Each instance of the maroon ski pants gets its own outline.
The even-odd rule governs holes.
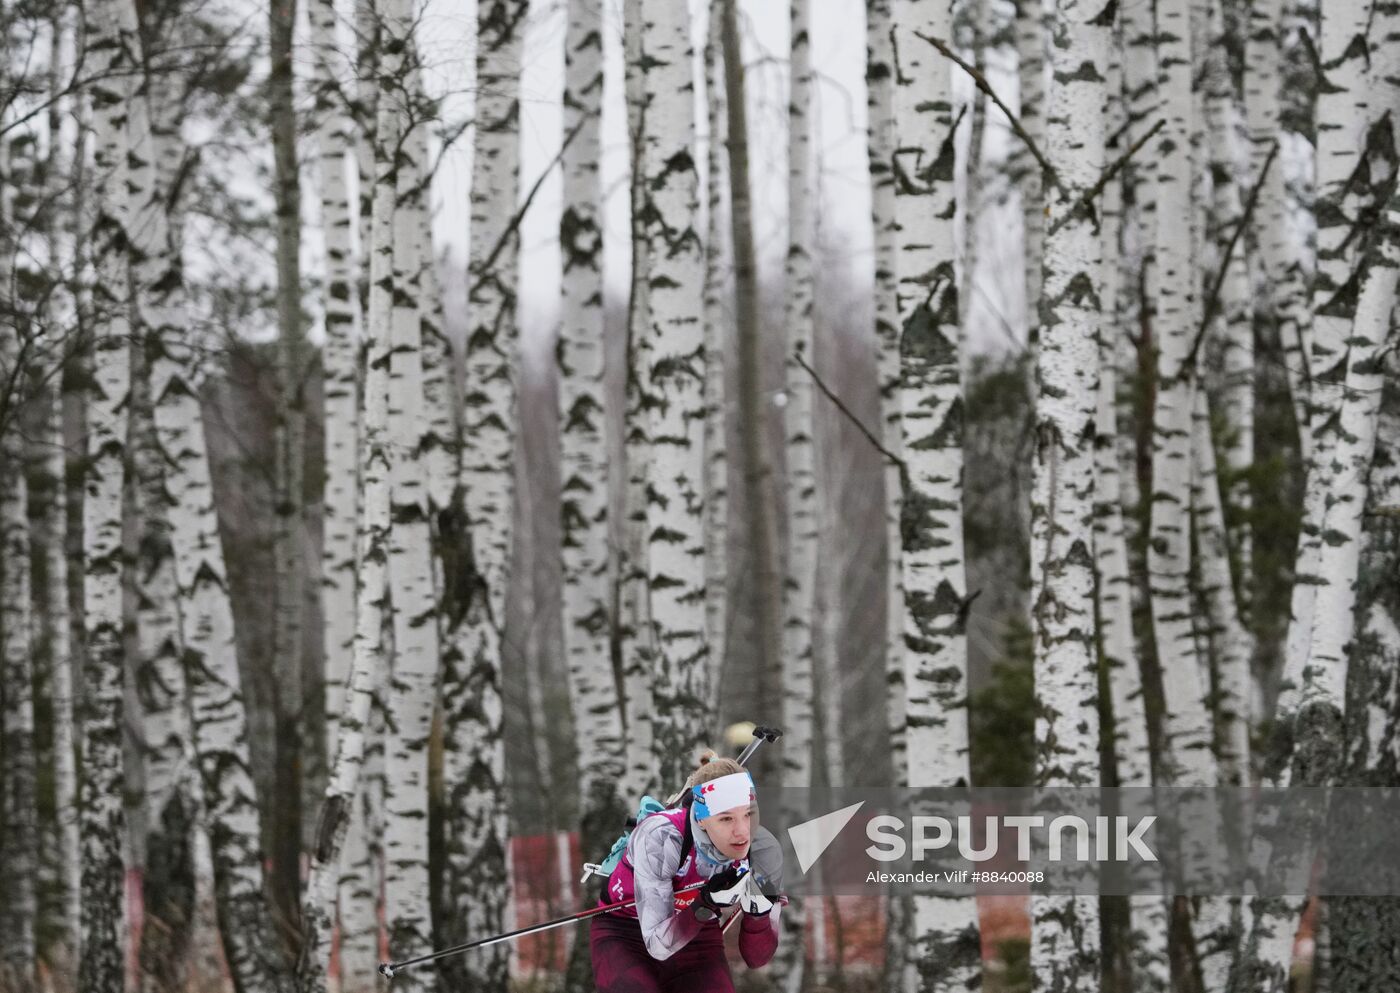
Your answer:
[[[734,993],[734,985],[725,952],[723,933],[717,923],[704,926],[694,938],[667,960],[655,960],[646,949],[638,920],[604,913],[591,920],[590,949],[597,993]]]

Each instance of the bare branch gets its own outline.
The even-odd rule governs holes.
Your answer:
[[[478,267],[478,272],[491,272],[500,254],[519,227],[525,215],[548,176],[561,161],[564,153],[587,121],[587,117],[582,117],[565,137],[558,152],[537,178],[524,201],[515,213],[488,256]],[[468,291],[469,299],[485,282],[485,278],[479,275],[472,283]]]
[[[1165,119],[1161,119],[1106,169],[1094,186],[1085,192],[1069,211],[1064,212],[1050,227],[1047,234],[1053,234],[1060,230],[1066,223],[1097,198],[1132,156],[1142,148],[1165,124]]]
[[[903,460],[886,449],[875,436],[848,407],[823,381],[817,373],[803,358],[800,354],[794,354],[793,358],[811,377],[818,388],[857,429],[870,443],[881,454],[892,463],[898,465],[903,473],[905,465]]]
[[[1240,219],[1232,233],[1213,279],[1204,307],[1202,321],[1178,374],[1182,379],[1192,374],[1198,352],[1207,331],[1216,315],[1219,297],[1232,255],[1242,233],[1249,223],[1255,208],[1264,182],[1279,150],[1279,143],[1274,141],[1253,186]]]
[[[1005,114],[1013,130],[1026,146],[1041,167],[1045,178],[1056,188],[1064,192],[1057,174],[1024,127],[1019,119],[999,96],[981,71],[961,58],[942,40],[916,31],[916,36],[930,44],[951,61],[957,65],[972,78],[979,89],[990,98],[999,109]]]

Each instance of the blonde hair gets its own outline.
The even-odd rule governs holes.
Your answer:
[[[707,750],[699,757],[699,764],[687,779],[681,790],[670,799],[668,806],[675,807],[694,786],[725,776],[746,771],[735,759],[721,757],[712,750]]]

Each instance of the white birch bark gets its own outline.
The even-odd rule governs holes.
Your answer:
[[[602,190],[600,177],[603,82],[602,11],[600,0],[570,0],[565,40],[564,133],[573,137],[563,154],[564,202],[560,223],[560,242],[563,255],[562,318],[559,346],[561,515],[564,638],[576,754],[590,757],[579,765],[579,807],[585,851],[606,848],[631,799],[618,793],[628,760],[620,700],[612,668],[608,555],[608,461],[604,417],[604,312]]]
[[[119,840],[124,832],[122,744],[122,499],[126,437],[124,412],[129,386],[130,326],[124,289],[129,283],[124,238],[129,225],[127,193],[127,118],[131,74],[137,66],[134,32],[128,30],[122,0],[107,0],[89,12],[84,45],[98,80],[91,88],[96,216],[92,232],[94,330],[86,424],[87,484],[83,511],[85,660],[80,793],[82,865],[82,926],[79,986],[90,993],[122,993],[126,941],[123,857]]]
[[[1146,708],[1136,639],[1133,628],[1133,606],[1124,523],[1123,476],[1119,459],[1118,381],[1132,357],[1123,316],[1132,312],[1120,302],[1137,288],[1124,285],[1122,259],[1126,219],[1122,215],[1122,185],[1114,181],[1102,192],[1102,266],[1104,286],[1101,296],[1102,326],[1098,342],[1099,379],[1095,425],[1094,548],[1098,624],[1103,664],[1107,669],[1114,722],[1112,737],[1118,786],[1146,788],[1152,785]],[[1129,952],[1134,988],[1145,993],[1164,993],[1171,986],[1168,953],[1168,903],[1161,895],[1139,894],[1129,897],[1130,922]],[[1106,84],[1106,133],[1118,134],[1128,115],[1122,95],[1123,71],[1119,38],[1111,40]],[[1125,131],[1117,144],[1125,145]]]
[[[391,90],[377,95],[374,146],[375,164],[369,250],[370,292],[366,318],[366,361],[359,438],[360,481],[359,542],[353,656],[325,800],[319,816],[302,911],[302,945],[296,980],[300,993],[323,993],[326,989],[337,888],[342,896],[342,926],[349,928],[353,903],[356,918],[364,917],[363,902],[375,907],[378,888],[362,877],[347,880],[338,867],[342,849],[353,825],[363,824],[356,799],[362,785],[374,693],[387,684],[382,659],[392,657],[385,649],[384,629],[393,625],[388,613],[391,546],[391,499],[397,449],[390,435],[390,375],[394,341],[395,247],[398,151],[403,112]],[[362,965],[342,952],[343,986],[357,982],[344,970]],[[355,840],[368,843],[368,832]]]
[[[5,826],[0,838],[0,858],[7,876],[6,897],[0,904],[0,986],[12,983],[17,990],[34,982],[37,962],[36,923],[38,908],[36,881],[39,875],[39,822],[36,798],[36,752],[33,689],[33,647],[30,636],[35,624],[30,578],[31,558],[23,428],[19,407],[22,391],[14,388],[8,398],[7,424],[0,435],[0,616],[3,645],[0,662],[5,687],[0,722],[0,821]],[[8,330],[0,334],[0,372],[17,384],[23,376],[19,334]]]
[[[1358,634],[1355,613],[1363,523],[1368,481],[1376,445],[1378,418],[1384,381],[1383,358],[1393,348],[1397,269],[1400,263],[1400,198],[1392,193],[1381,222],[1383,226],[1364,266],[1353,325],[1345,343],[1343,390],[1336,414],[1335,438],[1327,448],[1328,461],[1317,466],[1330,481],[1319,524],[1322,541],[1319,558],[1319,576],[1326,580],[1317,589],[1311,642],[1298,704],[1299,713],[1320,709],[1332,712],[1338,726],[1344,710],[1348,660]],[[1390,169],[1395,169],[1394,147],[1390,147]]]
[[[680,782],[690,770],[708,724],[700,710],[709,697],[709,658],[704,636],[703,490],[705,473],[703,440],[705,360],[700,322],[703,258],[698,229],[698,180],[691,145],[694,129],[692,54],[687,9],[668,0],[642,0],[646,117],[642,161],[646,187],[649,370],[651,463],[647,510],[647,572],[654,657],[654,746],[665,782]]]
[[[898,457],[902,450],[900,338],[896,277],[897,249],[896,193],[893,165],[896,144],[894,102],[894,65],[891,0],[870,0],[867,6],[867,56],[868,158],[872,195],[875,331],[882,425],[881,440],[886,452]],[[885,527],[887,551],[886,588],[885,668],[887,684],[887,721],[890,737],[893,781],[902,783],[906,774],[904,646],[904,604],[900,521],[903,485],[900,464],[887,457],[884,469]]]
[[[1202,601],[1205,605],[1209,645],[1215,672],[1214,704],[1221,782],[1237,786],[1249,784],[1250,759],[1248,713],[1250,698],[1250,663],[1254,641],[1244,625],[1231,581],[1228,540],[1206,394],[1198,390],[1194,402],[1192,451],[1195,477],[1192,507],[1198,552]]]
[[[630,746],[624,794],[637,797],[658,787],[659,766],[653,740],[650,641],[645,635],[649,627],[646,554],[647,484],[650,454],[647,402],[649,353],[645,330],[648,324],[647,248],[643,220],[645,174],[641,164],[646,113],[642,43],[643,27],[642,0],[626,0],[624,7],[625,84],[630,139],[631,279],[627,324],[624,441],[625,480],[623,489],[622,536],[617,565],[617,652],[623,671],[624,729]]]
[[[1307,426],[1308,391],[1307,358],[1300,350],[1300,322],[1308,322],[1301,256],[1290,233],[1283,161],[1276,161],[1263,179],[1251,224],[1258,253],[1262,292],[1256,296],[1256,308],[1271,320],[1285,354],[1286,373],[1294,406],[1302,454],[1306,463],[1311,443]],[[1249,155],[1250,173],[1257,180],[1275,142],[1280,141],[1281,79],[1284,3],[1280,0],[1260,0],[1250,5],[1245,48],[1246,64],[1244,102],[1250,142]]]
[[[387,441],[391,451],[388,581],[391,594],[394,648],[392,677],[386,699],[386,725],[392,732],[386,741],[384,780],[385,917],[391,949],[427,948],[432,944],[428,864],[428,743],[436,697],[439,645],[423,443],[429,427],[422,404],[423,368],[421,317],[423,257],[432,258],[432,245],[422,226],[426,145],[413,122],[422,119],[419,72],[412,49],[412,8],[402,0],[386,4],[384,27],[397,66],[385,69],[403,79],[397,94],[381,93],[381,101],[393,100],[393,112],[401,117],[391,167],[396,188],[392,226],[392,296]],[[437,988],[434,970],[415,970],[396,985],[427,993]]]
[[[1046,153],[1064,189],[1058,197],[1047,197],[1040,332],[1036,354],[1036,439],[1031,510],[1031,599],[1036,695],[1036,782],[1040,785],[1094,786],[1099,782],[1098,739],[1098,680],[1095,644],[1094,581],[1091,538],[1094,513],[1094,421],[1098,400],[1099,357],[1095,334],[1101,320],[1104,287],[1102,241],[1093,214],[1077,205],[1104,170],[1105,140],[1103,113],[1109,37],[1115,5],[1067,0],[1059,4],[1050,36],[1051,76],[1046,115]],[[1032,967],[1040,989],[1069,992],[1096,981],[1099,971],[1099,918],[1096,898],[1032,895]]]
[[[233,617],[213,495],[196,378],[198,365],[185,321],[186,307],[177,251],[178,235],[172,231],[166,205],[154,180],[144,188],[150,195],[131,206],[136,212],[130,232],[135,269],[136,308],[151,351],[151,385],[157,435],[165,464],[181,632],[190,702],[192,736],[203,785],[203,804],[214,827],[210,836],[225,955],[237,986],[246,990],[285,990],[290,981],[264,904],[262,858],[256,793],[249,769],[247,725],[235,648]],[[138,134],[149,132],[149,106],[141,99],[132,102],[132,118]],[[135,11],[120,1],[120,14],[134,36]]]
[[[1250,281],[1245,239],[1239,238],[1227,259],[1224,253],[1243,216],[1244,199],[1252,183],[1238,139],[1243,117],[1228,64],[1228,52],[1234,40],[1227,35],[1221,0],[1209,0],[1207,27],[1209,39],[1204,68],[1205,139],[1208,152],[1206,167],[1214,185],[1210,219],[1217,267],[1226,267],[1211,325],[1221,341],[1223,410],[1226,427],[1222,451],[1229,476],[1222,495],[1236,522],[1228,532],[1230,557],[1225,562],[1237,567],[1236,604],[1245,609],[1251,556],[1251,536],[1248,521],[1250,498],[1248,479],[1243,472],[1253,463],[1254,355]],[[1206,285],[1210,286],[1217,272],[1209,272]]]
[[[1161,70],[1163,109],[1167,122],[1155,147],[1158,164],[1156,259],[1159,275],[1156,337],[1158,348],[1156,397],[1153,414],[1153,490],[1148,559],[1154,632],[1163,681],[1168,782],[1178,785],[1203,785],[1214,776],[1209,767],[1211,731],[1194,643],[1189,583],[1190,563],[1189,518],[1192,398],[1195,390],[1195,367],[1186,366],[1196,328],[1195,268],[1187,225],[1179,222],[1192,212],[1190,139],[1192,119],[1188,4],[1182,0],[1163,0],[1159,5],[1158,59]]]
[[[336,12],[333,0],[318,0],[310,6],[311,40],[314,58],[318,126],[316,132],[317,168],[326,254],[325,290],[323,295],[324,335],[320,358],[325,382],[324,425],[325,494],[322,509],[324,533],[321,560],[321,605],[324,628],[326,755],[334,755],[337,721],[343,707],[354,634],[356,526],[359,489],[356,474],[358,402],[354,287],[355,279],[351,239],[352,215],[348,194],[347,169],[352,125],[335,90],[345,76],[336,38]]]
[[[954,148],[950,64],[917,33],[947,40],[952,34],[951,4],[944,0],[895,0],[894,21],[896,146],[893,163],[898,223],[896,268],[898,311],[901,330],[901,407],[905,466],[902,557],[905,609],[907,786],[948,786],[969,781],[966,685],[965,580],[962,529],[962,425],[957,284],[954,269]],[[955,985],[975,983],[980,967],[975,900],[922,897],[914,899],[909,967],[931,982]]]
[[[1354,181],[1354,172],[1365,149],[1370,121],[1367,36],[1372,5],[1370,0],[1350,0],[1322,6],[1319,48],[1321,79],[1317,100],[1316,189],[1314,211],[1317,221],[1317,267],[1312,289],[1312,315],[1308,362],[1311,386],[1308,427],[1310,446],[1302,528],[1300,533],[1286,649],[1284,678],[1278,705],[1278,718],[1287,722],[1297,707],[1301,686],[1312,681],[1308,652],[1311,641],[1317,591],[1332,579],[1318,571],[1323,541],[1320,527],[1329,482],[1326,471],[1336,439],[1334,414],[1341,404],[1337,385],[1345,376],[1346,341],[1356,306],[1354,275],[1359,259],[1358,243],[1362,186]]]
[[[448,936],[492,934],[504,930],[508,886],[501,687],[502,672],[501,639],[511,555],[516,407],[515,367],[518,334],[515,320],[519,238],[513,223],[519,172],[519,71],[527,0],[492,0],[478,9],[476,138],[471,193],[471,244],[468,270],[470,318],[466,349],[466,388],[460,469],[471,548],[471,588],[464,612],[448,635],[453,641],[444,673],[447,882],[454,916]],[[459,984],[500,990],[506,981],[507,949],[495,945],[463,960]]]
[[[706,357],[705,486],[705,641],[710,647],[713,671],[722,672],[728,645],[729,626],[728,603],[728,501],[727,395],[724,360],[726,323],[724,300],[726,284],[723,247],[724,203],[724,144],[727,139],[725,95],[722,80],[723,17],[718,2],[711,2],[704,55],[705,88],[708,125],[707,162],[707,231],[705,243],[705,280],[703,294],[703,338]],[[711,682],[708,707],[711,714],[719,711],[721,686],[717,675]]]
[[[786,433],[788,566],[784,594],[784,786],[810,786],[813,707],[813,631],[818,537],[816,459],[814,431],[814,391],[811,376],[803,366],[814,364],[813,310],[815,286],[813,251],[815,242],[810,110],[813,85],[810,36],[811,0],[793,0],[790,6],[791,43],[788,112],[788,243],[785,268],[786,385],[785,422]]]
[[[801,789],[812,787],[816,700],[813,625],[817,617],[818,505],[813,383],[806,366],[814,366],[814,318],[816,225],[810,113],[813,95],[810,0],[791,0],[788,114],[788,168],[787,179],[788,241],[785,263],[784,323],[786,336],[784,425],[786,441],[786,530],[788,546],[783,597],[782,695],[783,701],[782,786]],[[781,918],[783,937],[777,954],[786,992],[797,993],[803,987],[807,909],[799,904],[787,907]],[[815,924],[824,926],[818,914]]]
[[[138,307],[129,407],[130,467],[134,474],[128,524],[133,528],[136,547],[129,566],[136,599],[133,680],[138,707],[141,783],[130,785],[143,789],[142,885],[144,918],[139,955],[143,988],[155,991],[179,988],[186,980],[194,891],[192,848],[195,814],[186,688],[178,624],[178,588],[175,578],[159,444],[155,436],[147,364],[139,344],[149,329],[141,326]],[[133,130],[129,192],[136,203],[147,201],[155,175],[148,155],[149,141]],[[138,96],[131,108],[133,124],[140,117]]]

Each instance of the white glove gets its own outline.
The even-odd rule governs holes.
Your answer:
[[[771,911],[772,901],[762,891],[754,874],[748,873],[741,881],[740,885],[742,889],[737,902],[744,913],[753,916],[765,916]]]

